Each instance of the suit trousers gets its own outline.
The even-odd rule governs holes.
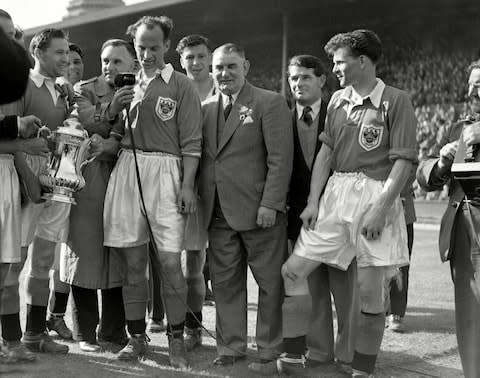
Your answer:
[[[101,290],[102,304],[102,309],[101,320],[99,317],[99,311],[97,293],[97,289],[92,289],[71,285],[73,302],[72,303],[73,337],[76,341],[85,341],[95,343],[97,339],[97,326],[100,322],[98,333],[102,339],[121,339],[125,334],[125,317],[123,304],[122,287]]]
[[[259,295],[256,328],[256,341],[258,348],[258,357],[264,359],[274,359],[278,354],[277,349],[281,347],[282,337],[282,303],[284,294],[281,267],[287,256],[286,214],[277,212],[276,224],[272,227],[264,229],[258,228],[246,231],[236,231],[231,228],[220,211],[216,208],[209,230],[209,246],[208,253],[210,272],[216,305],[216,317],[217,351],[219,355],[240,355],[246,351],[247,345],[247,266],[250,268],[259,287]]]
[[[390,309],[389,313],[395,315],[404,316],[406,311],[408,295],[409,275],[409,264],[400,268],[402,280],[402,285],[400,289],[398,286],[396,280],[392,281],[390,292]],[[413,223],[409,223],[411,224],[407,224],[407,229],[408,247],[410,262],[411,260],[412,249],[413,245],[414,233]]]
[[[477,231],[473,231],[469,219],[469,210],[465,204],[463,209],[459,209],[456,218],[453,234],[453,251],[450,263],[454,286],[455,304],[456,330],[459,352],[465,377],[472,378],[480,377],[480,248],[477,239],[480,222],[480,208],[471,206],[471,217]]]

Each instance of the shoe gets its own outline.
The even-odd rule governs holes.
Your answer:
[[[147,351],[148,347],[148,341],[151,341],[144,332],[143,334],[131,335],[128,343],[117,355],[117,359],[122,360],[131,360],[141,358],[144,356]]]
[[[99,352],[101,351],[101,347],[97,344],[96,343],[92,343],[85,341],[80,341],[79,344],[80,349],[85,352],[93,352],[91,353]]]
[[[185,347],[187,351],[190,351],[197,347],[203,346],[202,345],[202,328],[198,327],[199,328],[185,328]]]
[[[247,357],[245,356],[239,355],[241,356],[221,355],[213,360],[213,364],[217,366],[225,366],[232,365],[239,361],[243,360]]]
[[[26,362],[30,362],[36,360],[36,355],[29,350],[21,341],[4,341],[4,345],[2,349],[3,354],[5,359],[4,362],[7,363]]]
[[[46,332],[39,334],[32,333],[27,331],[23,336],[22,341],[29,350],[33,352],[40,352],[56,354],[65,354],[69,352],[69,346],[65,345],[55,342]]]
[[[151,319],[150,319],[147,326],[148,331],[152,333],[158,333],[165,332],[166,330],[166,326],[163,320],[158,321]]]
[[[36,203],[40,203],[45,201],[41,198],[42,192],[41,185],[39,180],[37,176],[33,173],[25,159],[24,155],[20,152],[14,153],[14,161],[15,167],[19,177],[21,199],[22,205],[29,201]]]
[[[204,304],[207,305],[211,306],[214,305],[215,300],[212,292],[208,287],[206,287],[206,291],[204,300]]]
[[[64,320],[63,316],[59,317],[58,317],[53,316],[48,318],[46,323],[48,331],[55,331],[61,338],[65,340],[69,340],[72,339],[72,332],[67,326]]]
[[[389,324],[389,329],[394,332],[399,333],[404,333],[405,331],[405,326],[403,322],[403,317],[402,317],[398,315],[392,315],[394,314],[390,315]]]
[[[271,361],[262,363],[260,362],[253,362],[248,365],[249,370],[259,375],[266,376],[290,376],[299,377],[307,375],[308,370],[306,364],[306,360],[304,356],[301,358],[290,358],[283,354],[281,358]]]
[[[369,374],[365,372],[353,369],[351,377],[358,378],[374,378],[374,376],[373,374]]]
[[[183,335],[180,337],[173,337],[169,335],[168,339],[169,347],[169,354],[170,366],[181,369],[188,369],[188,363],[186,355],[185,343],[184,340]]]
[[[129,341],[129,339],[125,331],[122,332],[122,333],[111,335],[98,334],[98,341],[111,343],[122,346],[123,347],[127,345]]]
[[[352,374],[352,370],[351,363],[348,363],[340,360],[336,360],[335,362],[337,369],[341,372],[345,374],[350,375]]]

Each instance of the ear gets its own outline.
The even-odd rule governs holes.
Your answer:
[[[164,42],[165,49],[165,53],[169,50],[171,43],[171,42],[172,41],[168,40]]]
[[[41,60],[43,56],[43,51],[41,49],[37,48],[35,48],[32,55],[33,55],[34,58],[38,60]]]
[[[244,64],[245,75],[246,77],[249,71],[250,66],[250,62],[249,61],[245,59]]]
[[[182,56],[181,57],[180,55],[179,60],[181,66],[184,70],[186,69],[185,66]]]
[[[321,89],[325,86],[326,82],[326,75],[322,75],[318,78],[319,82],[319,86]]]

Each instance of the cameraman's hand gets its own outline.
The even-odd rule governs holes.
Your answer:
[[[450,169],[451,166],[455,157],[456,152],[458,147],[459,142],[458,140],[444,145],[440,151],[440,158],[438,162],[438,168],[443,171]]]
[[[49,152],[49,150],[46,139],[41,138],[32,138],[26,139],[19,140],[20,146],[20,150],[28,154],[32,155],[47,156]]]
[[[476,122],[465,127],[463,131],[463,136],[464,140],[467,145],[468,146],[476,144],[480,144],[480,122]]]
[[[127,106],[131,103],[134,97],[134,86],[125,86],[118,89],[115,93],[109,107],[109,112],[111,116],[115,117],[119,113]]]
[[[29,115],[27,116],[18,118],[18,128],[19,134],[21,138],[29,138],[36,135],[36,134],[38,130],[42,125],[41,120],[37,117],[33,115]]]

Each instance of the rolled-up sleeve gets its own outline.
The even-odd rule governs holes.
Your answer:
[[[397,95],[390,105],[391,109],[389,113],[390,143],[389,158],[393,161],[400,159],[409,160],[415,162],[417,161],[416,140],[417,121],[413,107],[410,100],[405,92],[399,90],[399,95]]]
[[[341,91],[338,91],[333,94],[327,107],[327,112],[325,122],[324,130],[320,134],[318,138],[322,143],[326,145],[332,150],[334,149],[334,140],[332,120],[332,116],[334,109],[337,104]]]
[[[190,156],[200,158],[201,154],[202,134],[202,113],[200,100],[193,85],[187,79],[180,81],[181,93],[178,106],[178,112],[177,119],[179,130],[179,142],[182,156]]]

